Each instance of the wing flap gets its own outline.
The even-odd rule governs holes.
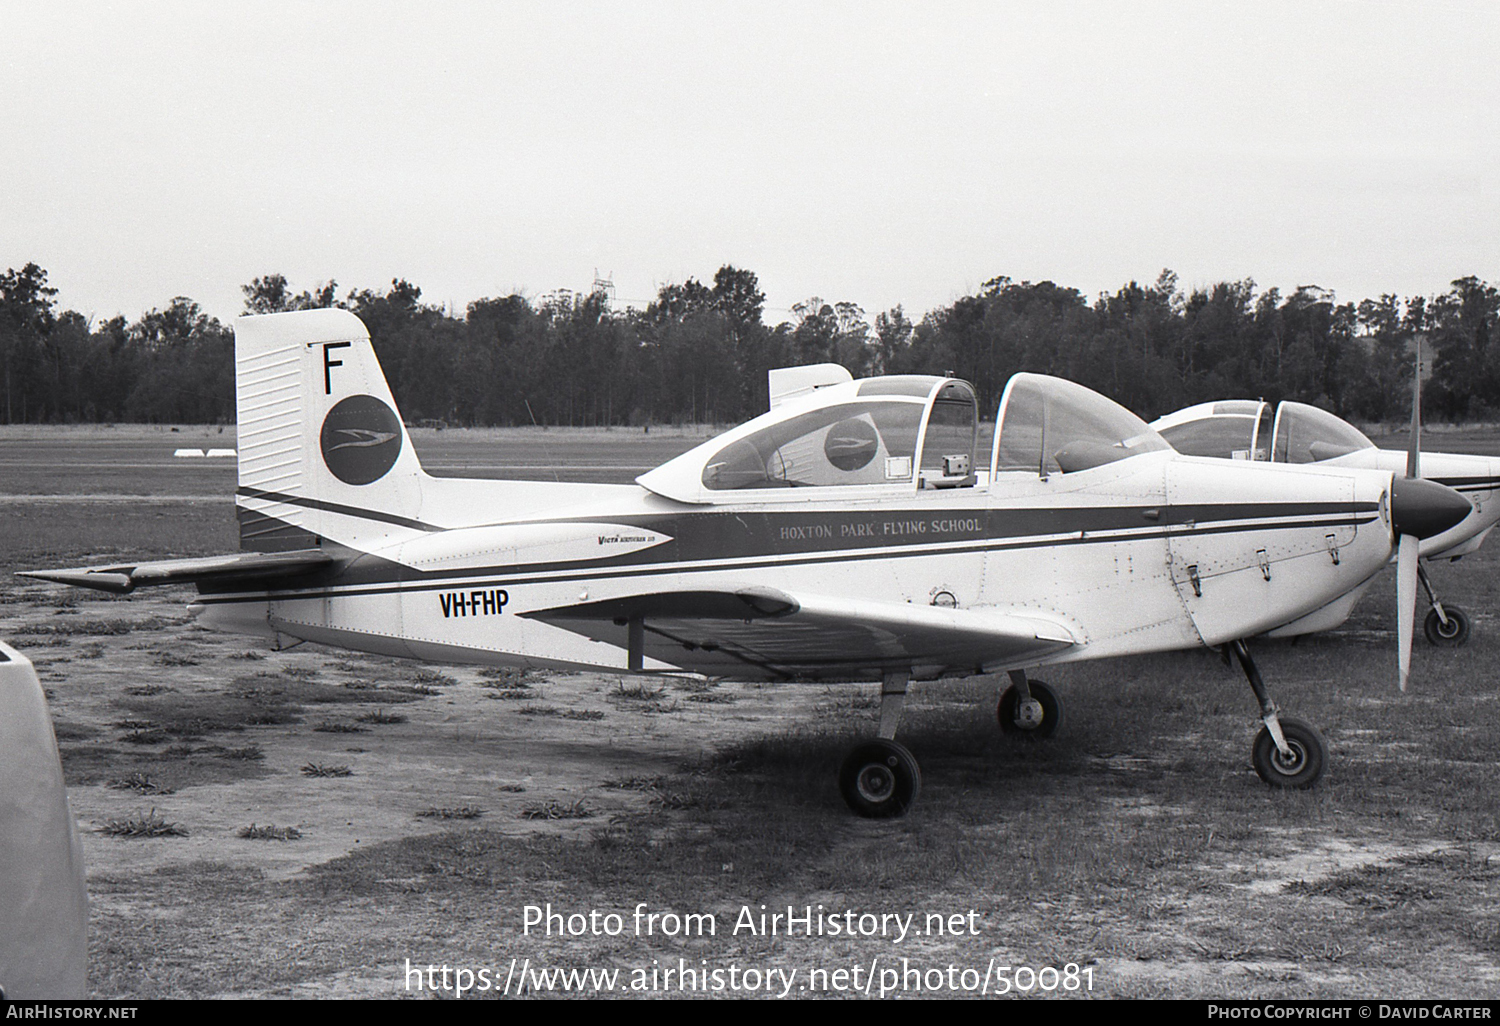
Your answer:
[[[645,656],[698,673],[767,679],[851,679],[904,667],[920,678],[950,672],[980,672],[1045,655],[1080,644],[1079,632],[1056,617],[991,608],[957,609],[789,593],[769,588],[644,593],[521,614],[628,650],[630,665],[640,667]]]
[[[273,553],[244,552],[230,555],[118,564],[103,566],[20,572],[20,576],[120,594],[132,592],[136,587],[183,583],[224,582],[299,575],[323,568],[334,562],[334,557],[319,548]]]

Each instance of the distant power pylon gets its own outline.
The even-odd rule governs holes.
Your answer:
[[[616,293],[616,288],[612,278],[612,271],[609,277],[602,277],[596,267],[591,292],[595,294],[603,294],[606,306],[612,308]]]

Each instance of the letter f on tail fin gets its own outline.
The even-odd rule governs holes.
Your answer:
[[[238,487],[236,501],[242,549],[262,552],[302,550],[330,542],[366,550],[405,538],[419,523],[425,478],[363,323],[352,313],[337,308],[242,317],[235,322],[236,387],[238,428]]]

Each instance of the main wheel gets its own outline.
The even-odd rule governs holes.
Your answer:
[[[1276,746],[1268,729],[1263,726],[1254,741],[1253,760],[1256,772],[1264,782],[1275,787],[1293,789],[1307,789],[1313,787],[1323,774],[1326,762],[1326,743],[1320,733],[1304,720],[1288,717],[1280,717],[1280,726],[1290,751],[1290,756],[1283,756]]]
[[[1448,647],[1456,647],[1465,644],[1469,638],[1471,627],[1468,615],[1460,607],[1444,604],[1444,611],[1449,619],[1445,626],[1436,609],[1429,610],[1424,622],[1424,632],[1428,641],[1435,646]]]
[[[1023,706],[1019,692],[1013,684],[1001,696],[997,709],[997,716],[1002,733],[1026,736],[1036,739],[1050,738],[1061,726],[1063,713],[1060,698],[1048,685],[1040,681],[1031,680],[1028,684],[1035,705],[1029,708]]]
[[[855,813],[868,818],[888,818],[903,815],[915,801],[920,791],[920,770],[916,760],[905,747],[891,740],[874,739],[857,745],[844,760],[839,773],[839,788],[846,802]]]

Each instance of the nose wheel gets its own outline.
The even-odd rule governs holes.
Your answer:
[[[1425,565],[1418,563],[1418,578],[1425,592],[1431,609],[1424,621],[1424,634],[1431,645],[1442,647],[1456,647],[1464,645],[1469,639],[1471,626],[1468,614],[1459,607],[1441,602],[1436,596],[1427,574]]]
[[[1441,647],[1459,647],[1468,641],[1471,629],[1468,614],[1458,606],[1443,604],[1441,616],[1437,606],[1430,610],[1424,621],[1424,633],[1429,643]]]
[[[1292,717],[1281,717],[1279,721],[1287,752],[1279,750],[1267,727],[1262,727],[1255,740],[1252,754],[1254,766],[1261,779],[1271,786],[1290,789],[1307,789],[1313,787],[1322,775],[1326,759],[1326,744],[1320,733],[1308,723]]]

